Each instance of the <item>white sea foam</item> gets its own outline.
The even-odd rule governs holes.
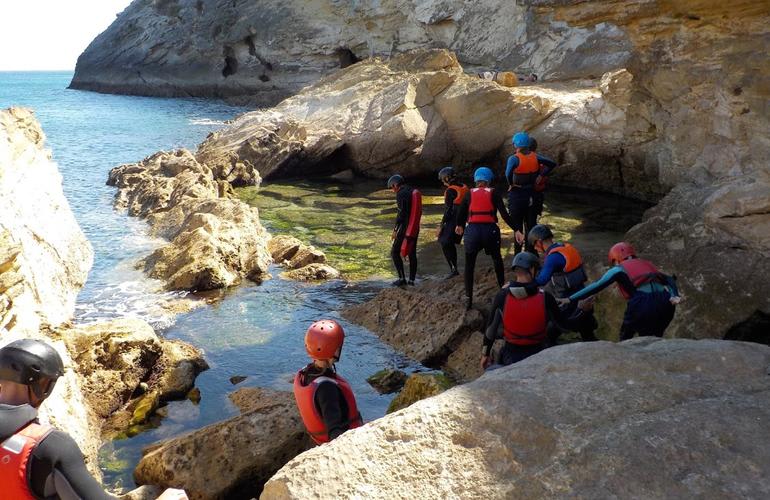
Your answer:
[[[216,120],[205,118],[193,118],[188,121],[190,125],[211,126],[221,126],[225,125],[225,122],[220,120]]]

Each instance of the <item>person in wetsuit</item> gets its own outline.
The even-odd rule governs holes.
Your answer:
[[[336,438],[347,430],[359,427],[364,423],[358,410],[355,397],[348,382],[336,372],[335,363],[339,361],[344,340],[344,329],[334,320],[321,320],[313,323],[306,332],[305,339],[306,351],[313,361],[295,375],[293,387],[294,395],[302,419],[309,434],[316,444],[323,444]]]
[[[444,255],[449,265],[450,271],[446,278],[449,279],[459,274],[457,267],[457,262],[458,258],[456,245],[460,243],[462,237],[457,235],[455,231],[457,224],[457,214],[459,207],[463,202],[469,191],[468,187],[465,184],[458,182],[454,169],[450,166],[441,169],[438,175],[439,180],[447,187],[444,194],[444,211],[441,222],[436,234]]]
[[[588,279],[584,269],[582,258],[577,249],[572,244],[555,242],[552,231],[548,226],[540,224],[533,227],[528,234],[529,245],[537,251],[538,255],[544,256],[543,265],[533,282],[538,286],[543,287],[558,299],[563,299],[584,288],[585,283]],[[563,322],[568,326],[568,330],[579,332],[583,341],[596,341],[594,331],[598,328],[598,324],[592,312],[579,311],[576,302],[560,307],[567,320]],[[556,342],[563,330],[552,322],[549,326],[549,338],[552,343]]]
[[[527,252],[520,252],[513,257],[512,268],[515,274],[515,280],[497,294],[494,300],[491,314],[484,336],[481,366],[484,370],[489,369],[493,362],[491,351],[494,341],[501,336],[506,342],[501,350],[499,364],[504,366],[518,362],[541,351],[549,346],[547,330],[549,321],[562,325],[567,318],[559,308],[555,298],[548,292],[533,286],[534,277],[539,266],[539,260],[534,254]],[[592,308],[592,303],[587,301],[580,304],[579,310],[583,312]]]
[[[516,226],[522,226],[524,235],[537,223],[537,214],[534,205],[534,197],[535,187],[539,179],[550,174],[550,170],[557,166],[550,160],[540,156],[530,150],[530,136],[525,132],[518,132],[512,139],[516,152],[508,158],[506,166],[505,176],[509,186],[508,191],[508,211]],[[524,245],[528,251],[533,252],[527,243],[517,241],[514,245],[514,252],[519,253]],[[550,168],[541,169],[541,165],[547,165],[551,164]]]
[[[530,220],[536,225],[539,217],[541,216],[544,208],[544,198],[547,185],[548,177],[557,166],[557,163],[545,156],[537,155],[540,166],[539,176],[535,180],[532,197],[532,212],[531,217],[535,218]],[[530,136],[530,144],[529,148],[532,153],[537,153],[538,144],[535,138]]]
[[[466,299],[466,309],[471,309],[473,301],[473,286],[475,265],[478,253],[483,249],[492,259],[498,285],[502,286],[504,282],[504,266],[501,253],[501,237],[497,219],[498,213],[514,231],[517,241],[523,241],[522,227],[514,223],[507,211],[500,195],[491,185],[494,177],[492,170],[487,167],[479,167],[474,174],[475,188],[471,189],[469,194],[460,206],[457,219],[456,234],[465,236],[465,268],[464,275]]]
[[[54,389],[57,379],[64,374],[64,367],[60,356],[51,346],[38,340],[23,339],[12,342],[0,350],[0,486],[0,497],[16,500],[39,499],[84,500],[114,499],[89,473],[86,468],[83,455],[75,442],[67,433],[39,423],[37,419],[38,408]],[[168,489],[158,500],[182,500],[188,498],[182,490]]]
[[[413,188],[405,184],[404,178],[397,174],[390,177],[387,182],[387,187],[396,193],[397,215],[395,225],[391,237],[392,241],[391,256],[399,278],[391,284],[394,286],[414,285],[417,272],[417,252],[416,245],[412,245],[408,254],[409,266],[409,280],[406,279],[404,265],[401,255],[401,249],[405,238],[412,207],[412,194]]]
[[[596,294],[616,282],[620,294],[628,301],[619,337],[621,341],[630,339],[637,333],[641,336],[651,336],[662,337],[666,329],[674,317],[676,306],[681,301],[674,277],[663,274],[651,262],[637,257],[634,247],[623,241],[612,246],[607,257],[612,267],[597,281],[572,294],[567,298],[559,301],[566,305]]]

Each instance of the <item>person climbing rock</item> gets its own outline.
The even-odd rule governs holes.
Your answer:
[[[460,243],[462,237],[456,234],[457,220],[458,210],[468,193],[469,189],[465,184],[458,182],[454,169],[450,166],[442,168],[439,172],[438,177],[446,188],[444,195],[444,211],[440,226],[437,230],[436,235],[448,264],[450,271],[446,278],[449,279],[460,274],[457,269],[457,250],[456,245]]]
[[[512,268],[515,274],[515,280],[499,292],[494,299],[490,320],[485,332],[481,362],[482,369],[487,370],[493,363],[491,351],[495,339],[502,337],[506,342],[501,350],[499,364],[505,366],[518,362],[541,351],[549,346],[547,328],[549,320],[561,325],[566,319],[553,296],[533,285],[535,275],[539,266],[538,256],[528,252],[520,252],[513,257]],[[580,303],[579,310],[589,310],[593,307],[591,302]]]
[[[585,284],[588,279],[584,269],[582,257],[576,247],[568,243],[554,242],[554,236],[550,228],[546,225],[538,224],[531,229],[528,235],[528,242],[544,259],[542,268],[534,279],[536,285],[543,287],[558,299],[567,298],[572,294],[583,289]],[[597,341],[594,332],[599,326],[592,312],[579,311],[576,302],[560,307],[566,319],[564,323],[568,326],[568,330],[579,332],[583,341]],[[554,344],[562,332],[561,329],[552,322],[549,326],[549,340]]]
[[[358,410],[355,398],[349,383],[336,372],[335,363],[339,361],[344,341],[344,329],[334,320],[320,320],[313,323],[308,329],[305,336],[305,349],[313,361],[295,375],[293,386],[294,395],[302,419],[307,431],[316,444],[323,444],[336,438],[347,430],[359,427],[364,423]]]
[[[59,354],[46,343],[31,339],[22,339],[10,343],[0,350],[0,486],[0,497],[16,500],[34,499],[93,500],[118,498],[105,492],[101,485],[91,476],[86,468],[83,455],[74,440],[66,433],[39,422],[37,418],[38,408],[51,394],[58,378],[64,375],[64,366]],[[183,500],[188,498],[182,490],[167,489],[158,500]]]
[[[557,166],[556,162],[544,156],[538,155],[538,159],[540,168],[538,177],[536,178],[533,190],[533,199],[532,208],[535,224],[537,224],[538,219],[542,214],[544,207],[545,192],[547,188],[548,177]],[[530,136],[530,144],[529,148],[532,153],[537,153],[538,145],[536,138]]]
[[[420,222],[422,210],[421,195],[419,191],[405,184],[404,178],[397,174],[390,177],[387,182],[387,187],[396,193],[397,211],[396,223],[391,236],[392,241],[391,256],[399,278],[391,284],[394,286],[414,285],[417,271],[417,241],[419,234]],[[406,278],[402,256],[409,259],[409,279]]]
[[[504,282],[504,266],[501,253],[501,237],[497,219],[498,213],[513,230],[517,241],[523,241],[524,237],[521,226],[514,223],[505,208],[502,198],[496,190],[491,186],[494,176],[490,168],[483,166],[476,169],[474,176],[475,188],[471,189],[469,194],[460,206],[457,219],[456,234],[465,236],[465,268],[464,273],[466,300],[466,309],[471,309],[473,301],[473,288],[475,264],[479,252],[483,249],[492,259],[498,285],[502,286]]]
[[[572,294],[568,298],[559,300],[565,305],[596,294],[615,283],[621,296],[628,301],[620,331],[620,341],[630,339],[637,333],[641,336],[651,336],[662,337],[666,329],[674,317],[676,306],[681,301],[674,277],[662,273],[650,261],[636,257],[636,251],[630,243],[620,242],[611,247],[608,257],[611,267],[599,280]]]
[[[505,176],[509,186],[508,191],[508,210],[512,219],[517,227],[523,227],[523,233],[527,234],[530,229],[536,225],[537,216],[534,204],[534,190],[539,178],[550,173],[550,169],[541,173],[541,163],[549,160],[539,156],[530,150],[530,136],[525,132],[518,132],[513,137],[512,141],[516,150],[515,154],[510,156],[507,161]],[[515,242],[514,249],[516,254],[522,250],[522,244]],[[526,242],[522,242],[528,251],[533,251]]]

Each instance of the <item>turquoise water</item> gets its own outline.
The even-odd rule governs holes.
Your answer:
[[[125,316],[137,316],[148,320],[168,337],[186,340],[204,349],[211,368],[196,381],[203,398],[198,406],[188,401],[171,403],[161,426],[130,439],[107,443],[101,452],[106,483],[115,489],[134,486],[130,475],[146,444],[237,414],[225,395],[235,389],[227,379],[236,374],[249,377],[237,387],[251,385],[290,390],[290,375],[306,362],[302,338],[309,323],[322,316],[338,318],[338,310],[346,303],[360,302],[382,286],[381,282],[350,285],[338,281],[315,286],[274,279],[261,286],[247,285],[228,292],[221,302],[175,318],[157,312],[155,305],[168,294],[133,268],[134,262],[160,243],[146,236],[144,223],[112,210],[114,189],[105,185],[109,169],[119,164],[138,160],[161,149],[196,146],[207,134],[244,110],[220,102],[194,99],[170,99],[107,95],[66,89],[72,73],[0,73],[0,109],[19,104],[33,109],[42,125],[63,176],[64,190],[75,216],[95,249],[95,262],[88,281],[79,296],[76,315],[80,323]],[[364,382],[366,377],[384,367],[397,366],[412,371],[420,366],[404,358],[363,328],[345,324],[347,340],[339,370],[351,380],[366,420],[383,415],[392,396],[380,396]]]

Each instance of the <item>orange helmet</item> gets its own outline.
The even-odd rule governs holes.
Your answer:
[[[320,320],[313,323],[308,329],[305,336],[305,345],[308,355],[312,358],[318,360],[338,359],[338,350],[340,350],[344,341],[344,330],[335,320]]]
[[[636,252],[633,246],[626,242],[619,242],[612,246],[608,253],[608,257],[610,264],[616,264],[623,261],[632,256],[636,258]]]

